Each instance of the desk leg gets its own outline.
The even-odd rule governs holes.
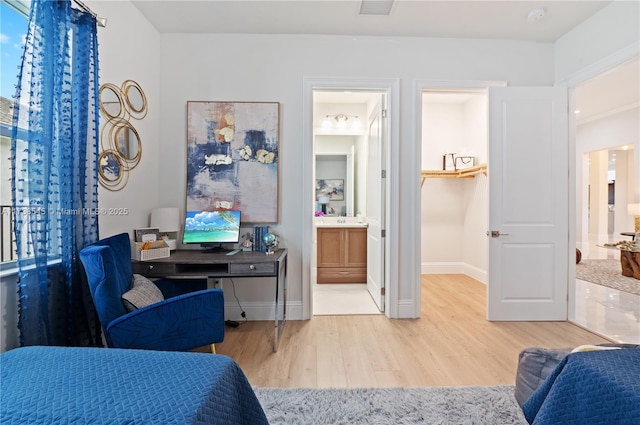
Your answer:
[[[287,290],[287,256],[285,255],[283,259],[277,263],[278,271],[276,278],[276,290],[275,305],[274,320],[275,330],[273,351],[277,352],[282,335],[286,318]],[[279,321],[278,314],[278,306],[280,282],[282,282],[283,288],[283,296],[282,319]]]

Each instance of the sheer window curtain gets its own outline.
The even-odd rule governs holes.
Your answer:
[[[19,328],[21,345],[95,345],[97,338],[90,299],[83,286],[84,277],[78,257],[79,250],[98,239],[97,194],[97,169],[99,126],[98,91],[98,56],[96,22],[92,15],[72,8],[70,1],[32,0],[26,43],[16,91],[12,140],[12,193],[14,212],[14,227],[18,257]]]

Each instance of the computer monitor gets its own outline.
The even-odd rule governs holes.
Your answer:
[[[212,211],[187,211],[184,224],[183,244],[199,244],[207,250],[216,251],[225,251],[223,244],[239,243],[240,230],[240,211],[236,210],[214,210]]]

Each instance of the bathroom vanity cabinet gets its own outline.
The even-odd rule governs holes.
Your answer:
[[[366,283],[367,267],[367,229],[363,227],[322,227],[317,229],[317,283]]]

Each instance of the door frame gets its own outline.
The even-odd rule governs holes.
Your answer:
[[[507,86],[506,81],[468,80],[434,80],[427,79],[423,80],[415,80],[413,89],[414,103],[414,115],[413,120],[415,124],[414,132],[415,148],[414,162],[413,166],[419,176],[422,168],[422,118],[423,114],[422,107],[422,94],[426,91],[487,90],[487,103],[488,101],[488,91],[489,87],[503,87]],[[413,228],[417,230],[413,233],[417,235],[413,245],[414,264],[416,269],[414,272],[418,279],[414,281],[414,291],[413,295],[414,307],[414,317],[420,317],[421,311],[422,286],[421,283],[421,241],[420,233],[421,225],[421,214],[417,213],[413,215],[414,219]],[[418,212],[421,208],[422,196],[422,188],[420,184],[420,179],[416,177],[414,188],[415,192],[414,197],[416,201],[415,207]],[[487,132],[488,130],[488,114],[487,116]],[[486,224],[488,229],[488,221]]]
[[[640,42],[636,42],[574,72],[555,82],[553,86],[564,86],[568,88],[568,97],[569,111],[574,111],[576,107],[575,100],[575,90],[577,86],[616,67],[639,57]],[[568,219],[569,239],[568,247],[570,254],[575,253],[577,232],[577,216],[578,211],[577,198],[577,174],[578,161],[582,162],[582,158],[576,158],[576,139],[577,127],[575,114],[569,113],[568,121],[569,131],[569,162],[568,166],[569,176],[569,215]],[[576,271],[575,262],[569,261],[568,270],[568,297],[567,320],[575,324],[575,312],[576,298],[575,294],[576,280]],[[640,149],[635,153],[634,164],[640,164]],[[640,177],[640,166],[636,166],[635,174],[636,179]],[[640,198],[640,187],[637,187],[634,195],[636,199]]]
[[[386,92],[388,97],[388,108],[389,142],[387,147],[386,182],[387,197],[385,207],[386,214],[385,225],[386,232],[385,245],[385,306],[385,315],[390,318],[397,318],[399,308],[398,301],[399,263],[398,259],[399,235],[398,207],[399,201],[399,101],[400,78],[357,78],[335,77],[304,77],[303,81],[302,182],[302,240],[300,249],[302,262],[302,317],[304,321],[311,318],[312,305],[311,270],[311,259],[313,231],[313,150],[313,90],[365,90]]]

